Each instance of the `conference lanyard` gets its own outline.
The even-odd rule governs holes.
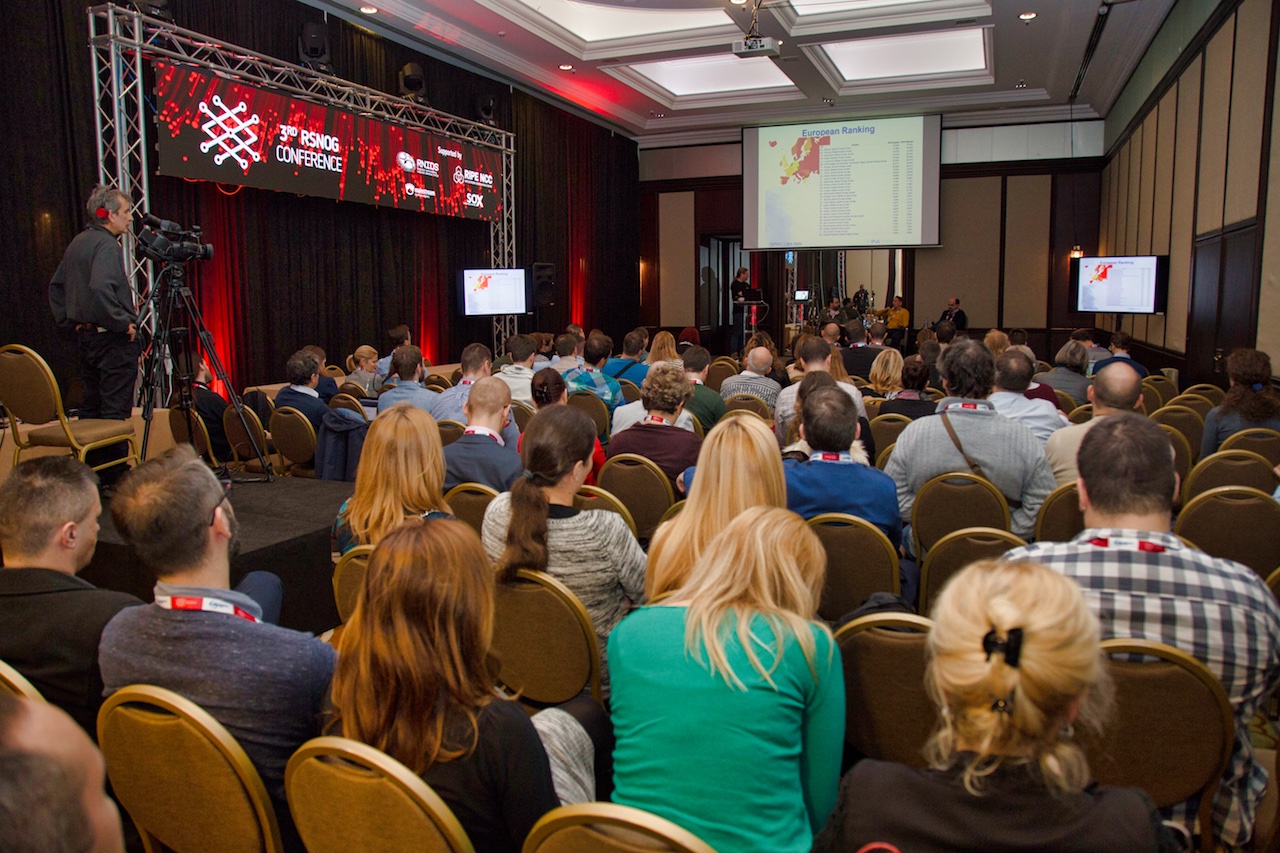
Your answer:
[[[659,424],[664,426],[668,426],[671,424],[663,418],[657,416],[647,415],[641,422],[648,423]]]
[[[1115,538],[1098,537],[1089,540],[1088,544],[1096,547],[1107,548],[1120,548],[1128,550],[1135,549],[1142,552],[1155,553],[1164,553],[1167,549],[1160,545],[1142,540],[1125,538]]]
[[[498,434],[488,428],[476,426],[471,426],[464,429],[464,435],[483,435],[491,438],[500,445],[504,445],[504,442]]]
[[[157,595],[154,599],[154,603],[164,609],[171,610],[212,612],[235,616],[252,622],[259,623],[260,619],[247,611],[229,602],[220,599],[195,596],[179,596]]]
[[[955,410],[970,410],[974,411],[981,410],[992,410],[993,408],[989,403],[957,402],[948,405],[943,412],[949,412]]]
[[[854,460],[850,451],[835,452],[825,451],[812,451],[810,454],[810,461],[815,461],[850,464],[854,464]]]
[[[459,387],[472,385],[475,380],[470,378],[461,378],[458,383]]]

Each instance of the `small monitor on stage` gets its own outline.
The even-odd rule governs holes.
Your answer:
[[[508,269],[484,269],[464,270],[460,272],[461,298],[464,316],[483,316],[526,313],[527,307],[527,292],[528,280],[523,268]]]
[[[810,290],[796,290],[793,298],[795,303],[803,303],[809,301],[810,294]]]

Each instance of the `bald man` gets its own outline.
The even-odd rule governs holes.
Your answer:
[[[1117,413],[1133,411],[1141,407],[1143,399],[1140,375],[1126,364],[1114,363],[1097,372],[1087,390],[1088,401],[1093,405],[1092,419],[1082,424],[1065,427],[1057,430],[1049,437],[1045,445],[1045,451],[1058,486],[1077,481],[1077,454],[1086,434],[1104,418]]]
[[[474,482],[489,486],[499,491],[507,491],[523,469],[515,444],[504,439],[502,432],[504,425],[510,420],[511,396],[509,386],[497,377],[487,377],[475,382],[463,406],[468,426],[462,436],[444,448],[446,471],[444,487],[446,491],[461,483]]]
[[[105,769],[102,756],[74,720],[55,706],[17,697],[0,689],[0,847],[20,853],[56,853],[60,851],[83,851],[87,853],[123,853],[124,847],[119,810],[105,792]]]
[[[722,382],[720,392],[722,398],[726,400],[736,394],[751,394],[763,400],[772,410],[775,406],[781,389],[780,384],[768,376],[774,365],[774,356],[765,346],[754,347],[746,356],[743,372],[727,378]]]

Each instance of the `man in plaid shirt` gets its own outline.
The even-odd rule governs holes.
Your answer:
[[[617,380],[602,372],[602,367],[611,355],[613,341],[607,336],[599,334],[587,338],[584,350],[584,366],[571,369],[563,374],[571,393],[581,390],[589,391],[599,397],[606,405],[611,415],[614,410],[625,401]]]
[[[1087,529],[1068,543],[1037,543],[1009,551],[1004,559],[1037,561],[1076,579],[1101,623],[1104,638],[1139,638],[1171,645],[1199,659],[1222,683],[1235,713],[1237,734],[1234,750],[1215,802],[1214,823],[1222,843],[1239,847],[1252,837],[1257,805],[1268,783],[1268,773],[1255,762],[1248,721],[1280,678],[1280,609],[1266,585],[1251,568],[1189,548],[1170,532],[1171,511],[1177,483],[1171,448],[1161,428],[1143,416],[1123,413],[1109,416],[1088,432],[1078,452],[1079,498]],[[1197,832],[1195,802],[1174,807],[1171,815]]]

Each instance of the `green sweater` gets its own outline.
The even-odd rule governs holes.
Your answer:
[[[653,812],[691,831],[721,853],[807,853],[835,804],[844,732],[845,696],[840,652],[829,636],[814,627],[816,684],[799,644],[788,638],[773,676],[776,691],[751,666],[733,631],[724,641],[727,660],[747,690],[733,689],[685,650],[685,607],[651,606],[634,612],[614,629],[607,645],[612,675],[612,715],[616,736],[614,801]],[[767,668],[773,663],[771,628],[758,616],[752,628],[762,645],[759,655]]]

